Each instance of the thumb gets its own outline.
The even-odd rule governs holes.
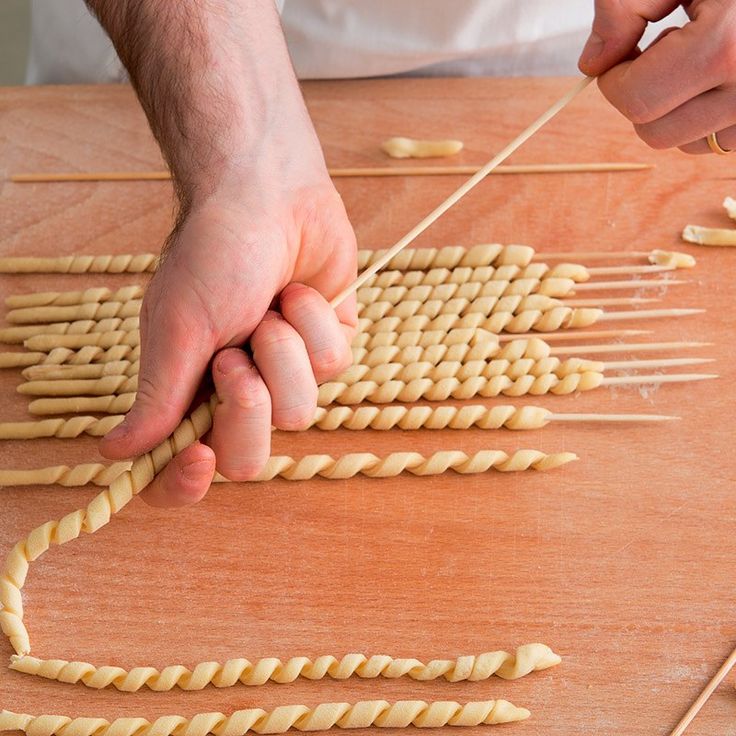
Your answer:
[[[591,33],[583,49],[578,64],[580,70],[586,75],[597,76],[630,57],[636,50],[648,23],[660,20],[670,14],[680,3],[672,0],[653,0],[647,3],[635,0],[595,0],[595,14]]]
[[[202,323],[201,305],[192,304],[192,297],[186,291],[166,288],[161,290],[152,282],[153,289],[145,296],[141,318],[141,354],[136,399],[124,421],[102,439],[100,446],[101,453],[111,459],[127,458],[145,453],[157,445],[172,433],[188,410],[206,370],[215,346],[211,327],[206,322]]]

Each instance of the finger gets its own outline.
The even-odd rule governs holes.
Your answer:
[[[171,434],[187,411],[206,369],[214,348],[214,339],[210,324],[201,323],[202,307],[187,290],[178,291],[176,284],[169,284],[164,296],[157,289],[144,299],[141,321],[141,353],[136,400],[125,420],[101,441],[100,450],[104,456],[114,459],[130,457],[149,451]]]
[[[634,126],[641,139],[654,149],[678,147],[703,138],[714,131],[723,130],[736,122],[736,89],[718,89],[706,92],[687,102],[661,118],[650,123]]]
[[[280,315],[269,311],[251,337],[251,346],[254,361],[267,386],[271,397],[273,425],[280,429],[289,430],[304,430],[311,422],[315,414],[318,390],[304,341],[293,327]]]
[[[181,507],[198,502],[205,496],[211,484],[215,469],[215,455],[211,448],[196,442],[177,454],[140,495],[148,504],[158,507]]]
[[[252,360],[241,349],[229,348],[219,352],[213,363],[213,375],[219,402],[215,411],[213,427],[210,441],[217,459],[217,470],[229,479],[238,481],[250,480],[259,474],[269,458],[271,434],[271,401],[267,387]]]
[[[336,312],[318,292],[307,286],[295,283],[286,287],[282,292],[280,298],[281,312],[284,318],[299,334],[304,342],[315,379],[318,383],[334,377],[347,368],[353,362],[348,336],[339,321]]]
[[[729,127],[718,131],[717,130],[716,135],[719,144],[725,151],[732,151],[736,150],[736,124]],[[704,137],[679,146],[680,150],[689,154],[712,154],[714,153],[709,146],[705,137]]]
[[[635,51],[649,22],[660,20],[670,14],[680,3],[675,0],[595,0],[595,14],[591,33],[581,54],[578,64],[581,71],[586,75],[598,76],[628,58]]]
[[[657,120],[693,98],[721,84],[727,76],[723,64],[713,52],[719,49],[719,43],[703,43],[703,39],[713,38],[713,31],[703,19],[699,17],[682,28],[668,34],[634,60],[619,64],[598,78],[599,89],[609,101],[634,124],[644,124]]]

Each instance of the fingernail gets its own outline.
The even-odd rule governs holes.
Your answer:
[[[211,471],[211,460],[198,460],[183,466],[181,472],[188,480],[198,480]]]
[[[123,441],[128,438],[130,433],[129,428],[125,422],[116,427],[105,435],[106,440],[114,442]]]
[[[605,43],[603,38],[593,31],[590,35],[581,54],[581,60],[584,62],[590,62],[595,60],[602,53]]]
[[[217,370],[222,374],[226,375],[241,365],[241,359],[236,350],[232,349],[224,350],[218,357],[217,362]]]

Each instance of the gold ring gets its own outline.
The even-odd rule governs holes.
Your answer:
[[[725,155],[731,152],[731,149],[725,149],[720,145],[718,141],[716,132],[714,132],[709,134],[706,138],[709,147],[711,151],[719,155]]]

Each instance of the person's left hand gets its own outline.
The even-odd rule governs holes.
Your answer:
[[[705,136],[715,132],[723,149],[736,149],[736,3],[726,0],[692,0],[680,3],[669,0],[596,0],[592,33],[580,57],[579,66],[583,73],[598,76],[599,87],[608,100],[633,123],[637,133],[644,142],[656,149],[677,147],[688,154],[710,153]],[[642,53],[636,48],[648,23],[664,19],[681,4],[687,12],[691,20],[681,28],[669,29]]]

